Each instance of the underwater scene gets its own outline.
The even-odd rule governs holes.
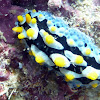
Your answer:
[[[100,66],[100,0],[0,0],[0,100],[99,100],[100,98]]]

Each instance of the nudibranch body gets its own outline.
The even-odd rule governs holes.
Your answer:
[[[19,33],[18,36],[18,38],[23,40],[29,49],[28,51],[31,56],[35,58],[35,61],[41,65],[45,64],[45,65],[49,66],[57,72],[61,73],[61,74],[65,79],[66,83],[67,81],[70,86],[77,88],[81,86],[89,86],[96,87],[99,85],[100,81],[100,49],[94,44],[93,39],[92,39],[84,33],[79,30],[76,28],[71,28],[61,19],[53,16],[52,14],[45,11],[40,11],[36,12],[36,10],[27,10],[26,12],[21,15],[20,15],[16,18],[19,20],[15,23],[16,27],[15,26],[12,30]]]

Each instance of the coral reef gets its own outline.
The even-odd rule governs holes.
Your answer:
[[[4,67],[0,67],[0,94],[1,92],[0,100],[5,100],[9,99],[14,100],[19,99],[23,100],[27,99],[38,100],[60,100],[58,99],[67,100],[69,99],[74,100],[81,100],[83,99],[88,100],[88,99],[92,100],[92,97],[95,97],[95,100],[99,99],[100,98],[99,87],[94,89],[87,89],[71,90],[68,85],[64,81],[62,77],[58,76],[55,75],[53,71],[49,72],[47,68],[40,66],[33,61],[27,53],[24,48],[24,45],[20,44],[18,39],[17,38],[17,34],[12,31],[12,27],[14,27],[15,23],[17,20],[17,16],[22,14],[26,8],[31,9],[42,10],[46,11],[46,10],[54,14],[55,16],[63,18],[69,25],[69,26],[76,27],[91,37],[93,37],[97,45],[100,46],[100,41],[99,37],[100,31],[100,22],[99,18],[100,8],[100,4],[99,0],[90,0],[86,2],[88,0],[75,0],[75,2],[72,1],[74,0],[58,0],[56,1],[60,1],[59,3],[55,2],[55,0],[0,0],[0,24],[0,31],[0,54],[3,54],[3,60],[1,59],[2,57],[0,57],[0,62],[4,62],[3,63]],[[3,51],[11,52],[8,56],[4,56],[7,54]],[[4,76],[1,75],[2,72]]]

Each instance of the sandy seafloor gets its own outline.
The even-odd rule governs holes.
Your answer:
[[[55,72],[54,71],[50,71],[45,67],[38,65],[27,53],[24,49],[24,45],[21,40],[20,42],[17,38],[17,33],[12,32],[12,28],[16,25],[14,25],[17,20],[17,16],[22,14],[24,11],[24,9],[33,9],[51,12],[54,16],[59,17],[60,17],[71,27],[76,27],[80,30],[85,33],[89,36],[94,39],[94,43],[99,47],[100,47],[100,1],[98,0],[0,0],[0,100],[100,100],[100,85],[96,88],[82,88],[75,90],[70,89],[66,82],[64,82],[63,78],[59,76],[56,76]]]

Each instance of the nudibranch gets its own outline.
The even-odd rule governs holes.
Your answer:
[[[38,11],[37,13],[35,9],[31,10],[27,10],[21,15],[17,16],[18,21],[14,23],[17,26],[11,29],[15,32],[18,32],[18,39],[20,39],[24,41],[29,53],[35,60],[35,61],[41,65],[46,65],[49,69],[49,67],[55,70],[55,72],[57,72],[64,77],[65,81],[68,82],[69,85],[73,87],[78,88],[82,86],[90,86],[94,87],[94,88],[98,86],[100,82],[100,50],[95,44],[92,38],[91,38],[84,33],[79,30],[80,29],[69,27],[65,22],[63,19],[53,16],[51,13],[44,11]]]

